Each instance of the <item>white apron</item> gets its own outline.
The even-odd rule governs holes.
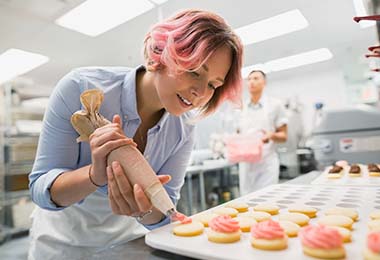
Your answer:
[[[279,173],[279,160],[273,141],[270,141],[263,145],[263,156],[261,161],[257,163],[244,163],[246,162],[239,163],[239,176],[240,196],[245,195],[270,185],[278,183]],[[274,132],[275,130],[274,119],[270,118],[269,114],[264,104],[261,108],[257,109],[246,108],[242,113],[240,124],[242,133],[261,131],[264,130]]]
[[[97,191],[86,197],[82,204],[76,204],[60,211],[49,211],[37,207],[32,214],[33,223],[30,232],[31,241],[30,245],[28,258],[29,260],[68,259],[72,260],[77,259],[92,259],[94,255],[110,247],[143,236],[148,231],[132,217],[122,216],[113,214],[108,201],[108,197],[100,192]]]

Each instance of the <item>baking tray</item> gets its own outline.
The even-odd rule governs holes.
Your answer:
[[[310,224],[315,223],[322,216],[325,209],[338,206],[356,209],[359,213],[359,221],[355,222],[352,233],[352,242],[343,244],[346,250],[347,259],[355,260],[362,259],[362,252],[365,245],[366,235],[368,232],[367,223],[370,219],[369,214],[375,210],[380,209],[380,187],[368,187],[360,186],[356,187],[344,186],[339,187],[326,185],[301,185],[282,184],[278,185],[273,185],[266,188],[234,200],[248,203],[250,206],[249,210],[252,211],[252,207],[260,203],[272,203],[277,205],[281,208],[280,213],[286,213],[288,207],[299,203],[308,205],[318,209],[317,218],[310,219]],[[154,248],[170,252],[181,255],[202,259],[257,259],[264,260],[269,259],[273,260],[284,259],[314,259],[303,254],[301,244],[298,237],[288,239],[288,249],[279,251],[265,251],[253,248],[250,243],[250,233],[242,233],[241,241],[229,244],[219,244],[208,241],[206,233],[208,228],[205,228],[205,232],[201,235],[193,237],[180,237],[172,234],[172,228],[177,224],[173,223],[151,231],[145,237],[146,244]],[[278,220],[278,216],[272,216],[272,220]],[[211,211],[214,209],[210,209],[206,211]]]
[[[328,178],[328,172],[332,167],[333,166],[326,167],[324,171],[316,179],[311,182],[311,184],[316,185],[337,185],[342,186],[340,185],[347,186],[375,186],[380,187],[380,177],[376,176],[369,176],[367,165],[363,164],[358,164],[361,168],[362,172],[360,177],[353,177],[349,175],[349,171],[350,167],[348,166],[343,167],[343,175],[341,178],[335,179]]]

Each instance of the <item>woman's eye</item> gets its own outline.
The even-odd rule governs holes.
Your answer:
[[[211,90],[216,90],[216,87],[211,84],[208,84],[209,88],[213,89]]]

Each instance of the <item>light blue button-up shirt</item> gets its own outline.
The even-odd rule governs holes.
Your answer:
[[[31,196],[33,201],[42,208],[50,210],[59,210],[63,209],[52,202],[50,194],[50,188],[55,179],[62,173],[82,167],[91,163],[91,154],[88,142],[77,143],[75,139],[79,136],[70,123],[71,114],[83,108],[80,102],[80,95],[85,89],[99,88],[104,91],[104,101],[99,112],[111,122],[114,114],[119,114],[123,121],[123,131],[129,137],[133,137],[141,122],[137,109],[136,98],[136,72],[144,67],[133,69],[118,67],[89,67],[76,69],[69,73],[59,81],[50,98],[48,107],[45,113],[42,131],[40,135],[36,158],[32,171],[29,176]],[[194,114],[189,112],[177,117],[165,112],[159,122],[147,132],[147,141],[144,156],[157,174],[169,174],[173,179],[164,187],[175,204],[180,197],[180,189],[184,182],[185,172],[194,142],[194,126],[188,122]],[[149,230],[170,222],[167,218],[156,225],[145,225]],[[103,187],[98,189],[107,197],[107,187]]]

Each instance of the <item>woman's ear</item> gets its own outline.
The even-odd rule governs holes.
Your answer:
[[[146,65],[146,67],[147,71],[152,72],[156,71],[157,70],[157,66],[154,66],[154,61],[150,60],[149,59]]]

